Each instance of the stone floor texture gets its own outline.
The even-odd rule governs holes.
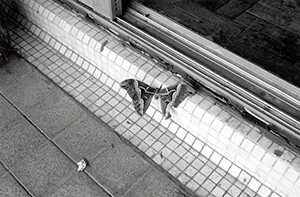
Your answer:
[[[202,0],[166,0],[162,1],[156,0],[139,0],[146,5],[169,17],[214,42],[231,51],[245,58],[282,78],[299,87],[300,85],[300,79],[299,75],[300,69],[300,0]]]
[[[0,196],[22,197],[27,196],[95,196],[99,197],[120,196],[166,196],[183,197],[189,195],[176,182],[163,172],[131,146],[121,137],[116,134],[112,129],[92,114],[34,67],[25,60],[17,56],[13,56],[5,63],[1,62],[0,71]],[[78,172],[76,163],[84,158],[89,161],[88,167],[82,172]]]

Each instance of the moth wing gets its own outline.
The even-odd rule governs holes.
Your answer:
[[[178,85],[174,85],[160,90],[159,93],[161,108],[164,118],[167,119],[171,118],[170,110],[172,106],[172,98],[177,86]]]
[[[167,95],[163,94],[165,95],[160,95],[160,102],[161,108],[163,115],[166,118],[164,119],[169,119],[171,116],[170,111],[172,96],[171,94],[165,94]]]
[[[177,108],[187,97],[195,93],[195,91],[188,86],[184,84],[178,84],[171,86],[161,90],[159,93],[161,100],[161,106],[162,112],[165,118],[167,119],[171,117],[170,111],[171,107]]]
[[[173,94],[172,99],[172,105],[175,109],[176,108],[189,96],[190,96],[196,92],[194,90],[190,90],[188,86],[184,84],[178,84],[176,88],[176,90]]]
[[[132,99],[132,102],[137,113],[142,116],[142,114],[143,116],[148,108],[149,108],[151,101],[156,89],[149,86],[143,82],[133,79],[129,79],[122,81],[120,84],[121,88],[124,88]]]

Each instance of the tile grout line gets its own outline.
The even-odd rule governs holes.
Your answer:
[[[132,184],[130,188],[128,188],[128,190],[120,197],[126,197],[126,196],[131,190],[132,189],[139,183],[139,181],[143,179],[151,172],[152,168],[153,167],[149,167],[149,169],[142,175],[144,176],[141,176]]]
[[[34,197],[34,196],[26,187],[18,178],[9,168],[0,161],[0,165],[2,165],[5,169],[8,172],[3,173],[0,177],[0,178],[6,176],[6,174],[10,174],[14,179],[21,187],[29,196]],[[0,90],[0,95],[4,96],[3,95],[2,92]]]

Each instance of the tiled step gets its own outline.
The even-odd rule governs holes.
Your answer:
[[[209,194],[213,196],[280,196],[297,196],[300,192],[300,162],[299,155],[285,146],[280,140],[270,140],[265,131],[257,126],[242,119],[240,115],[215,100],[206,93],[199,91],[180,105],[178,109],[172,111],[173,119],[164,121],[156,100],[153,101],[145,116],[141,117],[135,112],[126,91],[120,88],[119,82],[128,78],[136,78],[158,87],[162,84],[172,85],[179,79],[171,73],[156,65],[154,61],[126,45],[102,29],[87,22],[69,10],[54,2],[26,0],[18,2],[18,9],[28,20],[6,6],[5,10],[13,21],[10,28],[14,46],[19,49],[24,57],[65,90],[123,136],[190,189],[200,196]]]

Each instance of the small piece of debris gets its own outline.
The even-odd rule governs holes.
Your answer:
[[[162,152],[160,152],[160,156],[162,160],[164,157]]]
[[[81,160],[81,161],[77,163],[78,169],[77,167],[77,172],[79,172],[85,170],[86,166],[87,168],[88,162],[86,159],[85,159]]]
[[[101,45],[100,51],[102,52],[103,51],[106,44],[108,44],[108,40],[105,40]]]
[[[284,153],[280,150],[276,149],[274,152],[274,154],[278,157],[279,157]]]

